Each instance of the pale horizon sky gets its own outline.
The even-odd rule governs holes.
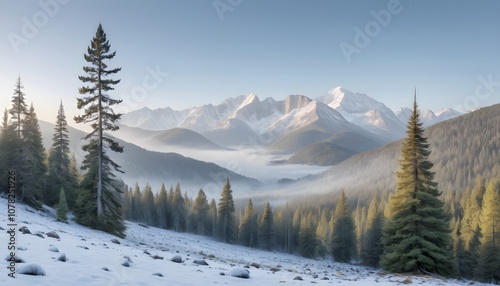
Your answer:
[[[302,94],[315,99],[338,85],[355,92],[364,93],[394,109],[412,104],[413,91],[416,86],[420,108],[438,110],[446,107],[468,109],[492,105],[500,101],[500,1],[416,1],[404,0],[368,1],[228,0],[202,1],[190,0],[160,1],[40,0],[36,1],[0,1],[0,50],[3,57],[0,67],[0,109],[9,108],[16,78],[21,75],[28,102],[33,102],[39,118],[51,122],[55,121],[59,102],[63,100],[69,124],[78,127],[71,118],[81,112],[76,109],[76,97],[82,84],[78,79],[85,64],[83,56],[99,24],[103,25],[112,49],[117,51],[116,57],[109,63],[110,67],[122,67],[117,77],[123,81],[109,95],[124,99],[120,112],[134,110],[146,106],[153,109],[167,106],[180,109],[212,103],[217,104],[227,98],[250,93],[256,93],[261,100],[270,96],[280,101],[290,94]]]

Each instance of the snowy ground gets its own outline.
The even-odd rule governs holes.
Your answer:
[[[330,259],[312,260],[292,255],[258,250],[220,243],[206,237],[179,233],[153,228],[147,228],[138,224],[127,222],[127,239],[119,239],[120,245],[111,242],[115,237],[105,233],[85,228],[72,222],[68,224],[56,222],[51,213],[36,211],[16,203],[16,211],[18,227],[26,226],[32,234],[17,233],[17,247],[23,249],[17,251],[17,255],[26,262],[15,265],[18,271],[27,265],[32,263],[40,265],[45,272],[46,276],[33,276],[16,273],[16,279],[8,276],[7,262],[4,258],[0,265],[0,285],[73,285],[97,285],[101,286],[124,285],[298,285],[308,285],[312,283],[322,285],[340,284],[349,285],[399,285],[403,284],[428,285],[468,285],[471,281],[448,280],[429,277],[391,274],[358,266],[336,263]],[[5,214],[0,220],[1,231],[0,246],[2,258],[8,255],[7,245],[8,241],[7,226],[7,201],[0,197],[0,208]],[[246,268],[250,273],[250,279],[231,277],[232,271],[245,272]],[[180,255],[183,263],[175,263],[169,260],[176,255]],[[204,259],[209,266],[199,266],[192,261]],[[52,230],[60,236],[59,240],[45,235]],[[68,262],[57,261],[62,252],[67,256]],[[127,260],[126,255],[131,261],[128,268],[121,265]],[[59,252],[48,251],[54,245]],[[260,267],[248,266],[256,262]],[[304,280],[293,280],[299,276]],[[478,282],[473,285],[483,285]]]

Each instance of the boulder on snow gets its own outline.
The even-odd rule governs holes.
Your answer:
[[[53,231],[51,231],[45,234],[47,235],[45,236],[57,239],[60,239],[59,235],[55,232]]]
[[[23,226],[19,228],[19,231],[23,233],[24,234],[31,234],[30,230],[25,226]]]
[[[250,265],[250,266],[255,268],[258,269],[262,266],[261,265],[255,262],[252,262]]]
[[[120,244],[120,241],[118,239],[114,238],[110,241],[115,244]]]
[[[58,248],[56,246],[52,245],[50,245],[48,249],[49,251],[54,252],[59,252]]]
[[[23,259],[16,255],[14,256],[7,255],[5,258],[6,261],[10,262],[14,261],[16,263],[25,263],[24,259]]]
[[[152,274],[153,276],[164,277],[163,274],[162,274],[158,272]]]
[[[250,274],[249,270],[245,269],[246,268],[235,267],[230,270],[228,274],[233,277],[242,278],[246,279],[250,278]]]
[[[295,276],[297,277],[293,278],[293,280],[302,281],[303,281],[303,278],[300,276]]]
[[[157,259],[162,260],[164,259],[164,257],[156,255],[152,255],[154,256],[150,256],[154,259],[157,260]]]
[[[182,257],[180,255],[176,255],[170,259],[172,262],[177,263],[182,263],[183,261],[182,262]]]
[[[121,265],[125,267],[130,267],[130,265],[128,261],[126,260],[124,260],[124,261]]]
[[[61,253],[57,260],[63,262],[67,262],[68,260],[65,254],[63,253]]]
[[[45,239],[44,235],[40,232],[37,232],[35,235],[43,239]]]
[[[201,259],[202,260],[194,260],[193,263],[199,265],[203,266],[207,266],[209,265],[205,260]]]
[[[36,264],[28,264],[24,265],[17,270],[18,274],[30,275],[41,276],[45,276],[46,274],[46,273],[42,267],[40,265]]]

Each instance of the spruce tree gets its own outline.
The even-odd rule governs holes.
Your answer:
[[[451,231],[449,224],[451,217],[444,209],[444,203],[439,200],[440,193],[437,187],[437,183],[433,181],[435,175],[431,170],[433,163],[428,160],[430,154],[429,145],[425,136],[415,96],[413,111],[407,126],[407,136],[404,141],[401,153],[400,168],[396,175],[397,179],[396,193],[390,197],[389,208],[389,217],[383,227],[383,238],[384,250],[380,264],[384,270],[395,272],[410,272],[433,273],[448,276],[455,274],[455,266],[451,246]]]
[[[3,192],[7,193],[8,189],[8,181],[7,179],[8,173],[13,167],[15,157],[14,157],[17,147],[15,137],[15,130],[13,126],[9,124],[8,111],[5,109],[2,122],[0,137],[0,176],[1,180],[0,182],[0,186]]]
[[[209,231],[208,235],[214,237],[216,236],[217,226],[217,207],[215,199],[212,198],[209,205],[209,215],[210,219],[209,224]]]
[[[238,238],[239,243],[245,246],[251,247],[255,247],[257,245],[258,239],[257,216],[254,212],[253,204],[251,199],[249,199],[246,206],[245,211],[240,223]]]
[[[481,243],[479,250],[479,259],[475,274],[476,279],[482,282],[497,284],[500,284],[500,183],[493,180],[487,185],[483,201],[483,206],[480,217],[482,234]]]
[[[168,224],[167,225],[168,205],[168,194],[167,192],[164,184],[162,184],[159,195],[158,196],[155,202],[156,214],[156,224],[158,227],[166,229]]]
[[[193,205],[192,212],[193,231],[197,234],[206,235],[209,229],[208,225],[210,220],[209,213],[209,204],[205,192],[201,189],[200,189],[195,200]]]
[[[298,236],[298,246],[300,255],[307,258],[311,258],[315,257],[316,245],[317,247],[317,242],[314,223],[313,222],[311,216],[301,216],[299,225]]]
[[[71,170],[71,163],[69,155],[70,150],[69,146],[68,127],[63,105],[61,100],[52,139],[53,143],[48,158],[48,167],[47,182],[43,196],[45,204],[52,206],[58,203],[59,195],[59,191],[62,187],[66,193],[65,195],[69,209],[73,209],[75,200],[74,195],[74,191],[77,186],[77,179]]]
[[[267,202],[265,206],[260,226],[260,243],[263,248],[267,250],[273,249],[275,245],[275,239],[274,222],[273,213],[269,202]]]
[[[382,229],[384,220],[384,216],[382,211],[380,208],[378,195],[372,199],[372,200],[369,206],[367,219],[366,232],[363,238],[362,244],[361,257],[363,264],[369,266],[374,267],[378,267],[379,265],[380,258],[383,252],[382,237]]]
[[[144,190],[142,194],[142,200],[141,200],[144,212],[143,215],[144,220],[142,221],[147,225],[151,225],[152,227],[155,223],[156,218],[155,215],[156,211],[155,209],[154,196],[152,192],[151,186],[147,183]]]
[[[144,215],[142,203],[142,196],[138,182],[136,182],[132,195],[131,206],[132,220],[135,221],[139,222],[143,222]]]
[[[47,168],[45,164],[45,149],[43,145],[43,140],[38,121],[33,105],[31,104],[30,110],[26,115],[23,121],[22,135],[23,139],[23,146],[21,171],[23,179],[20,201],[35,207],[41,206],[42,196]]]
[[[172,212],[171,216],[172,220],[172,227],[174,231],[178,232],[182,232],[186,231],[186,210],[184,197],[182,195],[179,182],[176,184],[175,190],[172,197]]]
[[[57,214],[57,220],[64,222],[67,222],[68,205],[66,199],[65,192],[64,188],[61,188],[58,202],[56,216]]]
[[[119,81],[109,78],[121,70],[121,68],[109,69],[106,62],[114,58],[117,52],[110,52],[110,46],[101,24],[100,24],[83,59],[90,65],[82,67],[86,75],[78,77],[85,85],[79,89],[79,93],[86,96],[77,99],[77,109],[84,109],[84,114],[74,117],[75,123],[90,123],[92,130],[85,138],[89,142],[82,148],[87,154],[83,163],[82,169],[87,171],[81,187],[79,208],[86,210],[76,213],[87,217],[77,217],[77,221],[85,225],[103,230],[121,236],[125,228],[122,218],[121,202],[118,198],[122,191],[115,185],[116,177],[114,172],[122,172],[119,165],[112,161],[105,151],[109,149],[119,153],[123,152],[123,147],[110,137],[105,136],[104,132],[115,131],[119,129],[117,122],[122,114],[115,114],[112,107],[122,101],[113,99],[108,94]],[[91,200],[95,200],[95,204]]]
[[[335,210],[331,244],[332,242],[332,255],[334,260],[340,262],[350,262],[354,258],[355,254],[356,244],[354,223],[351,215],[346,203],[346,196],[343,190]]]
[[[227,177],[222,192],[218,207],[217,223],[218,231],[219,238],[223,241],[231,244],[237,242],[237,229],[235,216],[234,212],[235,212],[234,202],[229,177]]]

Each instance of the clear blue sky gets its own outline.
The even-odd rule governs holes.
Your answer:
[[[76,99],[80,85],[77,75],[83,75],[84,55],[100,21],[117,56],[109,65],[123,68],[119,76],[122,81],[111,94],[114,98],[124,98],[126,104],[120,112],[147,106],[154,108],[169,106],[178,109],[210,103],[217,103],[226,98],[254,92],[262,99],[268,97],[282,99],[290,94],[303,94],[314,98],[339,85],[356,92],[363,92],[395,109],[411,105],[413,89],[417,87],[421,108],[470,107],[485,106],[500,102],[500,1],[372,1],[221,0],[131,1],[106,1],[58,0],[20,1],[0,1],[0,79],[1,109],[9,107],[16,76],[21,75],[29,101],[33,101],[39,118],[54,122],[59,101],[63,100],[69,118],[77,114]],[[370,32],[369,43],[356,46],[357,29]],[[169,74],[157,84],[149,75],[148,68]],[[348,61],[341,48],[342,43],[358,48]],[[386,24],[373,15],[383,10],[392,16]],[[494,84],[486,86],[481,82],[490,80]],[[146,96],[139,92],[148,86]]]

